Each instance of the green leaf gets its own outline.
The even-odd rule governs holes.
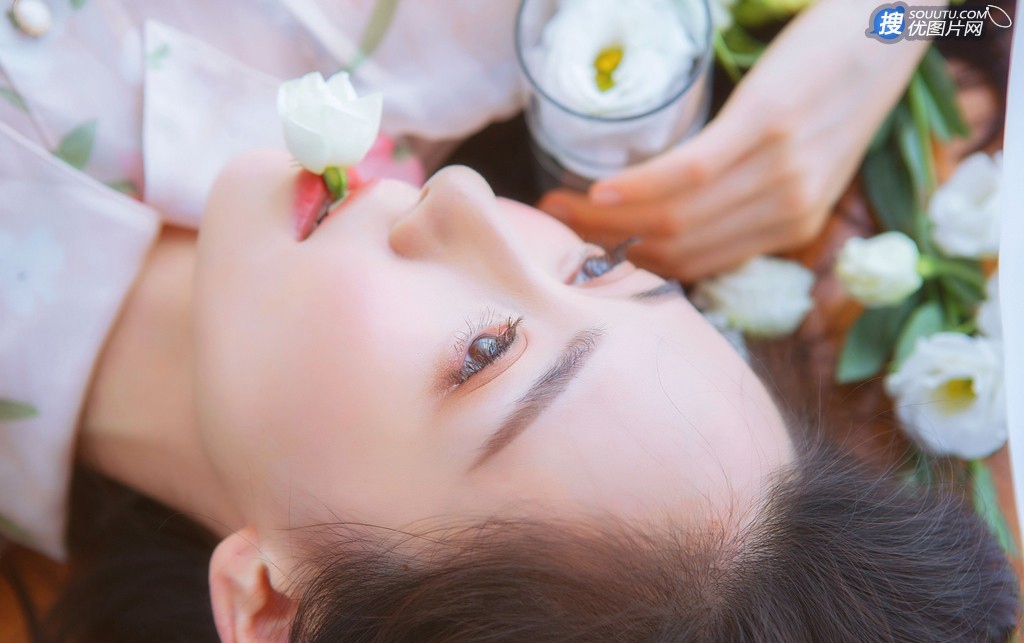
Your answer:
[[[22,96],[17,91],[12,88],[6,87],[0,87],[0,96],[21,111],[28,113],[28,108]]]
[[[725,41],[721,32],[716,31],[713,37],[713,47],[718,61],[734,83],[738,82],[742,77],[743,73],[740,66],[734,58],[733,53],[729,48]]]
[[[15,538],[24,543],[29,543],[32,539],[28,533],[18,525],[9,519],[2,515],[0,515],[0,529],[11,537]]]
[[[838,383],[843,384],[864,380],[877,375],[883,368],[893,349],[901,327],[917,303],[918,297],[912,296],[898,306],[867,309],[854,324],[847,333],[837,365],[835,378]]]
[[[908,170],[915,198],[915,203],[923,203],[925,195],[930,193],[930,179],[928,167],[928,155],[924,151],[924,143],[921,139],[908,109],[897,116],[894,131],[900,155]]]
[[[146,55],[146,66],[151,69],[158,70],[162,68],[165,60],[170,52],[169,44],[165,42],[156,47]]]
[[[982,460],[972,460],[969,464],[972,477],[972,499],[975,510],[982,518],[1007,554],[1014,557],[1018,554],[1018,549],[1014,538],[999,507],[998,498],[991,472]]]
[[[945,59],[932,45],[926,52],[918,68],[929,95],[934,102],[944,128],[953,134],[963,137],[969,136],[970,130],[961,113],[956,99],[957,91],[955,83],[949,74]]]
[[[373,54],[387,33],[394,18],[399,0],[377,0],[372,13],[358,45],[358,51],[355,58],[347,68],[350,72],[354,70]]]
[[[868,153],[861,168],[862,184],[867,198],[883,229],[900,231],[913,236],[915,204],[915,200],[907,170],[898,160],[898,156],[891,145],[887,145],[875,151]]]
[[[30,418],[38,415],[38,410],[33,405],[22,402],[0,398],[0,421],[12,421]]]
[[[930,195],[936,188],[937,182],[932,143],[932,131],[926,99],[924,95],[928,91],[921,79],[916,73],[911,79],[906,98],[909,108],[920,154],[923,162],[923,181],[920,186],[922,195]]]
[[[87,0],[69,0],[71,7],[76,10],[81,9],[85,4]]]
[[[68,133],[59,143],[53,154],[77,169],[83,169],[91,155],[95,139],[97,120],[95,119],[78,126]]]
[[[868,148],[871,153],[878,150],[888,143],[890,139],[896,112],[892,110],[876,131]]]
[[[931,335],[944,329],[944,316],[942,306],[937,301],[926,301],[914,310],[900,332],[896,345],[893,366],[893,371],[910,355],[916,343],[917,339]]]
[[[402,162],[413,156],[414,156],[414,151],[411,145],[406,140],[400,140],[395,143],[391,153],[391,158],[396,162]]]
[[[956,310],[953,318],[948,322],[955,325],[960,323],[966,318],[970,317],[974,311],[984,298],[984,293],[975,286],[955,277],[944,276],[938,280],[944,296],[951,300]]]
[[[927,114],[928,121],[932,127],[932,131],[939,140],[945,142],[951,139],[954,134],[946,120],[945,116],[939,106],[936,99],[926,83],[925,84],[920,68],[915,73],[915,78],[920,80],[920,88],[918,98],[921,102]]]
[[[135,198],[139,197],[141,193],[136,183],[129,179],[122,179],[124,180],[110,181],[105,184],[111,188],[128,196]]]
[[[787,20],[802,9],[801,3],[769,2],[762,0],[739,0],[732,8],[731,12],[736,23],[741,23],[744,27],[756,29],[768,26],[774,23],[780,23]]]

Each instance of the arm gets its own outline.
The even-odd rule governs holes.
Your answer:
[[[928,42],[915,40],[884,45],[864,35],[877,0],[821,0],[794,19],[778,36],[748,75],[741,81],[717,117],[693,139],[659,156],[592,186],[589,196],[565,191],[550,192],[539,205],[587,236],[640,234],[643,240],[632,248],[631,259],[660,273],[692,281],[737,265],[753,255],[786,251],[809,243],[819,234],[830,210],[850,182],[875,131],[902,94]]]

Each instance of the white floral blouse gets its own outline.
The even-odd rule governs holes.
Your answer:
[[[413,137],[417,142],[459,138],[520,108],[519,87],[512,42],[516,3],[498,0],[216,0],[19,0],[43,7],[49,21],[43,35],[31,36],[13,13],[0,21],[0,534],[61,558],[65,505],[75,426],[96,356],[162,222],[195,227],[211,181],[226,159],[253,147],[282,146],[274,99],[278,81],[316,69],[328,73],[348,67],[359,90],[379,89],[385,93],[384,132],[392,137]],[[379,173],[421,181],[421,166],[384,140],[374,160]]]

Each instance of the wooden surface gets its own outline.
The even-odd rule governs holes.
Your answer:
[[[818,305],[801,328],[795,343],[802,368],[798,371],[821,412],[832,419],[832,425],[846,443],[867,458],[898,459],[904,441],[891,414],[891,404],[883,394],[879,380],[853,386],[837,386],[832,383],[832,372],[843,335],[860,311],[857,305],[844,296],[831,272],[835,254],[849,236],[873,234],[874,224],[855,183],[840,201],[820,238],[807,249],[790,255],[819,274],[814,296]],[[490,180],[498,194],[529,202],[539,197],[531,182],[525,127],[520,119],[494,126],[458,149],[451,160],[474,166]],[[1001,127],[1000,99],[994,91],[969,69],[955,66],[961,104],[976,134],[974,140],[957,142],[940,151],[940,173],[948,175],[957,160],[979,146],[980,139]],[[4,565],[13,565],[19,572],[35,604],[45,606],[54,598],[67,571],[61,565],[19,547],[3,552]],[[10,583],[0,579],[0,643],[23,643],[28,641],[22,611]],[[1020,534],[1014,508],[1008,458],[1005,449],[988,459],[998,486],[1000,504],[1015,536]],[[998,149],[999,137],[985,147]],[[1022,570],[1019,560],[1015,562],[1019,576]]]

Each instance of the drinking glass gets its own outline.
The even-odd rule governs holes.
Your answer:
[[[558,98],[560,91],[544,84],[545,75],[541,73],[544,51],[540,45],[545,27],[558,10],[562,0],[522,0],[517,17],[515,34],[517,57],[526,82],[528,97],[526,119],[532,139],[531,146],[538,165],[542,190],[561,185],[583,191],[595,180],[611,175],[628,166],[645,160],[674,146],[700,129],[706,121],[710,102],[713,27],[707,0],[671,0],[669,13],[664,20],[676,20],[697,46],[697,54],[688,70],[680,73],[656,104],[629,112],[606,114],[586,113]]]

